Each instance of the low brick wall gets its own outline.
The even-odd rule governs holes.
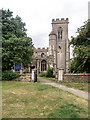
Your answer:
[[[14,79],[14,81],[21,81],[30,82],[31,80],[31,73],[25,73],[27,74],[23,74],[18,78]]]
[[[84,74],[80,73],[82,74],[64,74],[64,80],[62,81],[69,82],[90,82],[90,73]]]

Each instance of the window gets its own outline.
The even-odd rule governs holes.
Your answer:
[[[47,67],[46,61],[44,59],[41,63],[41,71],[46,71]]]
[[[43,54],[42,52],[41,57],[44,57],[44,53]]]
[[[62,39],[62,29],[61,26],[58,30],[58,38]]]

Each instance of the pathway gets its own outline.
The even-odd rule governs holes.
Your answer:
[[[78,90],[73,88],[69,88],[63,85],[61,85],[57,83],[53,82],[49,80],[48,80],[38,77],[38,80],[43,83],[46,84],[54,86],[67,91],[74,94],[84,98],[87,99],[89,99],[90,101],[90,93],[81,91],[82,90]]]

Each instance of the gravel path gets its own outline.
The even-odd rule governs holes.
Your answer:
[[[74,94],[84,98],[87,99],[89,99],[90,101],[90,93],[81,91],[82,90],[73,89],[75,88],[69,88],[63,85],[61,85],[57,83],[51,81],[38,77],[38,80],[43,83],[46,84],[54,86],[67,91]]]

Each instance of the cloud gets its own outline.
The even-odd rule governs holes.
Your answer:
[[[37,49],[39,47],[43,48],[43,47],[47,48],[49,45],[49,36],[48,38],[47,33],[42,33],[40,34],[39,34],[32,36],[34,45]]]
[[[49,42],[49,38],[48,36],[52,29],[51,22],[54,17],[54,19],[59,18],[69,18],[69,39],[71,39],[71,36],[76,36],[76,34],[77,28],[78,28],[83,25],[83,21],[84,23],[88,18],[88,0],[0,0],[0,8],[8,9],[9,8],[12,12],[13,10],[14,16],[19,15],[26,24],[27,32],[28,36],[31,36],[33,41],[35,45],[35,47],[48,47]]]

